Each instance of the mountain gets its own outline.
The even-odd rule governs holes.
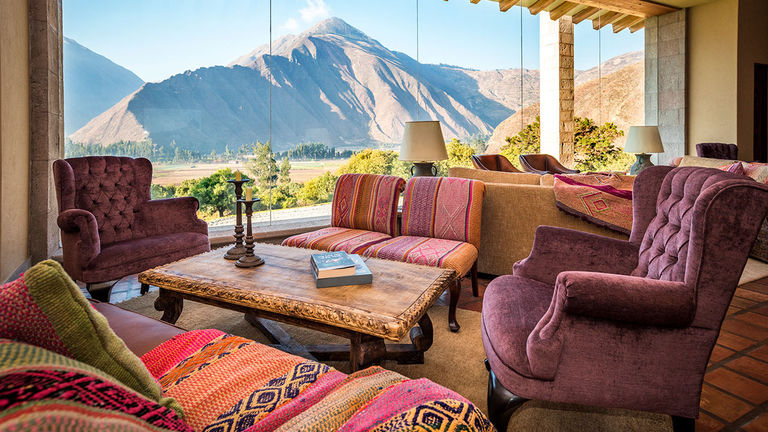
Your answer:
[[[272,98],[272,133],[275,150],[284,150],[304,141],[321,141],[336,147],[359,147],[379,143],[396,143],[400,141],[405,121],[417,119],[417,98],[423,108],[419,117],[441,120],[446,137],[463,137],[475,134],[490,134],[496,125],[520,107],[519,84],[520,72],[513,70],[484,72],[444,65],[421,65],[405,54],[389,50],[378,42],[338,18],[331,18],[300,34],[287,36],[274,41],[271,57],[267,46],[260,47],[225,66],[203,68],[178,74],[158,83],[149,83],[96,117],[70,137],[76,142],[107,144],[121,140],[147,137],[160,144],[175,142],[181,147],[202,152],[221,151],[227,143],[233,148],[257,140],[266,140],[269,135],[269,81],[273,79]],[[538,97],[538,71],[525,70],[524,85],[529,89],[525,99],[533,101]],[[417,96],[417,77],[419,73],[422,78]]]
[[[418,118],[440,120],[446,138],[491,134],[496,126],[526,105],[539,101],[539,71],[512,69],[483,71],[442,64],[420,64],[404,53],[393,51],[341,19],[331,18],[298,35],[288,35],[273,41],[271,56],[268,45],[261,46],[223,66],[202,68],[178,74],[158,83],[148,83],[99,115],[71,136],[73,141],[91,144],[107,144],[122,140],[139,140],[149,138],[162,146],[174,142],[181,148],[207,153],[213,149],[220,152],[228,145],[232,148],[258,140],[267,140],[270,134],[270,81],[273,149],[277,151],[289,149],[301,142],[318,141],[337,147],[359,148],[380,144],[400,143],[405,122],[417,119],[417,107],[422,106]],[[589,76],[590,71],[578,71],[579,75]]]
[[[92,51],[69,38],[63,37],[63,51],[65,122],[65,134],[67,135],[79,129],[96,116],[109,108],[126,96],[140,88],[144,82],[131,71]]]
[[[596,121],[609,122],[614,122],[618,128],[627,131],[630,125],[644,124],[644,64],[641,57],[638,61],[630,62],[617,62],[621,67],[602,76],[602,86],[596,74],[587,76],[594,76],[594,79],[576,85],[574,97],[575,106],[574,115],[578,117],[587,117]],[[501,123],[494,131],[488,142],[487,153],[499,153],[500,148],[506,144],[505,138],[516,135],[520,131],[523,124],[527,124],[534,120],[539,114],[539,104],[535,103],[512,115]],[[617,144],[623,146],[626,136],[617,140]],[[521,122],[521,115],[525,117]]]

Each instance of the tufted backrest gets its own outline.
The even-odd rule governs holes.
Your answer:
[[[150,189],[152,174],[152,166],[149,160],[142,158],[137,159],[107,156],[101,157],[87,157],[56,160],[53,165],[59,212],[76,208],[91,212],[96,218],[102,245],[141,237],[141,230],[135,224],[136,213],[141,205],[150,199]]]
[[[396,176],[367,174],[343,174],[338,179],[334,191],[332,207],[332,226],[381,232],[392,236],[396,235],[397,211],[397,206],[405,181]]]
[[[404,196],[402,218],[402,235],[428,237],[467,242],[479,247],[482,210],[482,204],[485,188],[485,184],[477,180],[449,177],[413,177],[406,184]]]
[[[701,157],[728,160],[734,160],[738,159],[738,147],[736,144],[718,143],[698,143],[696,146],[697,156]]]

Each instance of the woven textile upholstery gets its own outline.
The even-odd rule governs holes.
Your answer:
[[[396,234],[397,204],[405,182],[402,178],[394,176],[366,174],[343,174],[338,178],[334,191],[332,209],[332,226],[380,232],[392,236]]]
[[[328,251],[345,251],[349,253],[353,253],[360,254],[373,245],[392,238],[392,237],[386,234],[378,232],[338,227],[329,227],[314,231],[300,234],[288,238],[283,241],[281,245]]]
[[[2,286],[0,293],[0,337],[25,342],[77,360],[103,371],[144,396],[164,405],[179,408],[173,399],[162,398],[161,388],[140,360],[125,345],[110,328],[105,317],[92,307],[79,288],[67,275],[57,262],[50,260],[35,265],[17,280]]]
[[[142,357],[148,368],[162,374],[156,375],[166,392],[175,396],[184,407],[187,421],[194,429],[209,432],[247,431],[252,432],[309,430],[318,431],[365,431],[380,427],[384,430],[417,430],[444,431],[471,430],[480,432],[493,430],[490,423],[476,407],[459,395],[424,379],[412,381],[395,373],[376,366],[348,375],[323,364],[297,357],[245,339],[211,330],[199,330],[180,335],[162,344]],[[188,356],[166,371],[169,361],[178,358],[180,352],[188,352]],[[409,425],[398,429],[392,425]]]
[[[474,180],[449,177],[414,177],[409,180],[405,189],[402,217],[402,235],[438,238],[470,243],[476,247],[479,247],[482,204],[485,187],[484,183]]]
[[[593,223],[628,235],[631,231],[633,219],[632,198],[632,190],[634,177],[612,173],[610,174],[573,174],[565,175],[555,174],[554,179],[554,192],[556,203],[559,209]]]
[[[455,270],[460,277],[467,274],[478,257],[478,251],[476,247],[469,243],[458,241],[425,237],[407,236],[400,236],[379,243],[370,247],[363,252],[364,256],[405,262],[443,268],[449,268]]]
[[[109,430],[153,431],[193,431],[173,410],[142,396],[103,372],[85,364],[44,349],[26,344],[0,338],[0,430],[98,431]]]

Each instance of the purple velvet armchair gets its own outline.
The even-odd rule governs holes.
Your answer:
[[[93,285],[114,280],[186,257],[210,250],[206,223],[197,218],[198,201],[191,197],[156,200],[150,200],[150,187],[153,167],[148,159],[104,156],[65,159],[54,161],[53,168],[59,211],[57,223],[61,230],[63,249],[64,267],[72,278],[84,282],[93,297],[107,302],[111,288],[91,291]],[[140,291],[145,294],[149,287],[143,284]]]
[[[634,218],[630,240],[623,241],[566,229],[544,226],[538,227],[531,255],[514,266],[514,274],[493,279],[485,292],[482,314],[482,338],[490,371],[488,395],[489,415],[497,429],[504,432],[512,412],[528,399],[536,399],[656,412],[671,415],[675,430],[692,430],[698,413],[702,382],[709,358],[753,242],[768,209],[768,187],[742,176],[713,169],[690,167],[676,168],[659,166],[646,169],[635,179],[633,208]]]

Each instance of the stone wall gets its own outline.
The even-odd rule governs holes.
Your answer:
[[[541,136],[541,152],[555,156],[564,166],[573,167],[574,162],[574,39],[572,18],[568,16],[553,21],[549,17],[549,13],[543,12],[540,17],[540,114]]]
[[[673,159],[686,153],[686,25],[686,9],[647,19],[645,25],[645,125],[658,125],[665,151],[663,154],[653,155],[652,159],[655,164],[667,164]]]

